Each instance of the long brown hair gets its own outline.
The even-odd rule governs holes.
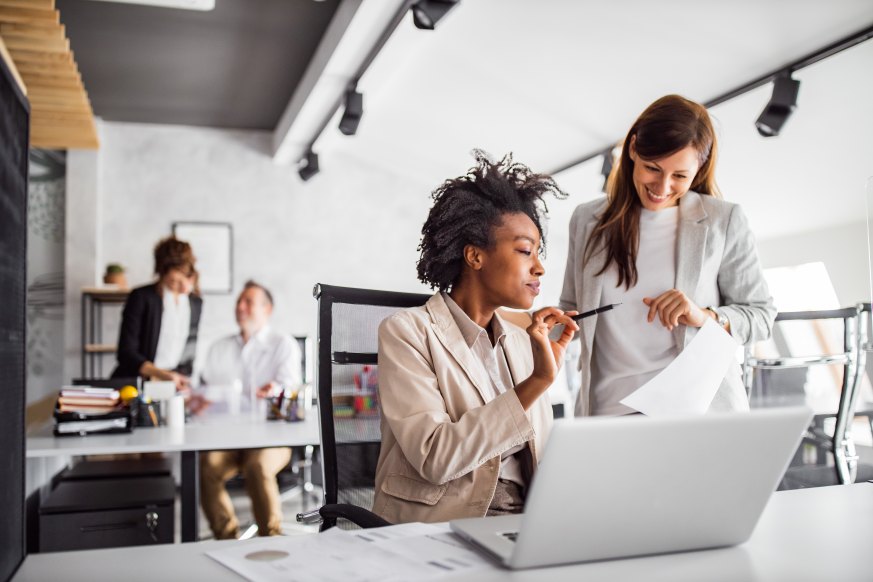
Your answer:
[[[639,223],[641,203],[633,181],[634,163],[630,155],[631,141],[639,158],[646,160],[657,160],[671,155],[689,146],[694,147],[698,153],[700,167],[692,182],[690,189],[704,195],[721,196],[714,176],[717,157],[717,141],[710,117],[702,105],[677,95],[667,95],[655,101],[642,113],[631,127],[622,145],[621,155],[607,182],[607,207],[594,229],[585,249],[584,262],[590,260],[596,249],[605,248],[606,256],[604,263],[597,275],[602,275],[613,262],[618,269],[618,286],[624,285],[628,289],[637,283],[638,277],[636,262],[639,244]]]

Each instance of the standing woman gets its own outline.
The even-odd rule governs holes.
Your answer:
[[[457,518],[519,513],[551,427],[552,412],[546,391],[557,375],[565,350],[578,326],[562,311],[550,306],[536,311],[526,331],[499,316],[498,308],[530,309],[540,288],[543,198],[549,194],[565,197],[550,177],[537,174],[508,157],[494,164],[478,153],[478,165],[465,176],[447,181],[433,193],[434,203],[422,230],[418,278],[438,291],[422,307],[400,310],[383,321],[379,329],[379,390],[382,442],[376,473],[373,511],[391,523],[445,521]],[[562,336],[552,342],[547,335],[557,323],[564,324]]]
[[[560,308],[584,311],[619,302],[622,307],[582,321],[580,366],[582,383],[576,406],[576,416],[629,414],[637,412],[619,402],[664,369],[684,348],[709,318],[715,321],[743,346],[769,337],[776,313],[757,255],[753,236],[739,205],[723,201],[715,180],[717,141],[710,118],[704,106],[677,95],[664,96],[650,105],[631,127],[622,146],[621,158],[608,183],[607,198],[580,205],[571,218],[569,251]],[[731,365],[710,406],[710,410],[748,410],[748,403],[738,367]]]
[[[160,241],[154,249],[154,269],[158,282],[136,288],[130,294],[124,306],[118,348],[118,364],[112,377],[127,377],[142,376],[158,380],[173,381],[179,391],[188,388],[193,366],[202,301],[196,289],[197,274],[194,256],[190,244],[171,236]]]

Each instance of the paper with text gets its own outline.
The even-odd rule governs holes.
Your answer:
[[[323,533],[293,537],[273,537],[234,545],[224,549],[207,552],[208,556],[249,580],[260,582],[397,582],[407,580],[421,582],[459,573],[470,573],[496,567],[449,533],[448,524],[428,524],[414,523],[366,530],[346,531],[334,528]]]
[[[669,416],[687,414],[702,414],[707,411],[729,367],[735,360],[737,342],[714,321],[709,319],[680,354],[663,371],[620,402],[648,416]]]

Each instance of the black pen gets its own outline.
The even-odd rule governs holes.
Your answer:
[[[569,316],[575,321],[578,321],[585,318],[607,311],[614,309],[616,307],[621,305],[623,303],[617,303],[604,306],[588,311],[573,316]]]

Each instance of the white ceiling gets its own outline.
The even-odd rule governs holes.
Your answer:
[[[365,96],[365,113],[356,137],[341,136],[333,122],[315,145],[327,172],[332,154],[347,154],[411,177],[429,190],[448,177],[460,174],[471,164],[470,149],[479,146],[497,156],[509,151],[538,171],[550,171],[622,137],[636,116],[654,99],[670,92],[704,102],[873,23],[873,3],[869,0],[743,0],[728,2],[692,0],[627,0],[619,2],[554,0],[463,0],[432,32],[416,30],[408,18],[398,27],[359,85]],[[798,109],[778,138],[764,139],[757,135],[753,123],[770,96],[766,86],[713,109],[720,126],[722,154],[718,179],[728,199],[742,203],[760,239],[860,219],[863,206],[863,179],[873,173],[873,40],[795,74],[802,82]],[[599,194],[599,158],[556,176],[576,204]]]

